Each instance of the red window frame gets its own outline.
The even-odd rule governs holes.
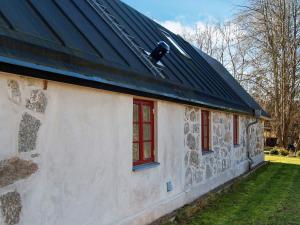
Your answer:
[[[210,112],[205,110],[202,110],[201,113],[201,133],[202,147],[202,151],[209,151],[210,149]]]
[[[133,144],[139,143],[139,158],[137,161],[133,161],[133,166],[141,165],[144,164],[154,162],[155,158],[154,145],[154,103],[155,102],[146,100],[134,99],[133,102],[133,106],[136,105],[138,106],[138,112],[139,116],[138,117],[138,121],[134,121],[134,117],[133,120],[133,125],[138,124],[139,135],[138,140],[138,141],[133,140]],[[143,121],[143,107],[145,106],[150,107],[150,121]],[[144,140],[144,125],[146,125],[147,124],[151,125],[150,126],[150,132],[151,139],[149,140]],[[145,151],[144,146],[145,148],[145,143],[151,143],[150,158],[145,159]]]
[[[239,135],[239,116],[237,115],[233,115],[233,143],[234,145],[238,145],[239,144],[239,140],[238,135],[239,137],[238,133]]]

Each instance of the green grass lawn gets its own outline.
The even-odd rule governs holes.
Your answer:
[[[230,189],[211,198],[204,207],[195,204],[183,208],[178,211],[175,221],[163,224],[168,225],[178,224],[193,225],[242,225],[246,224],[261,225],[285,225],[300,224],[300,158],[294,158],[268,156],[266,160],[270,160],[271,163],[258,170],[247,178],[234,184]]]
[[[293,157],[286,157],[278,156],[266,155],[265,158],[266,161],[269,161],[273,163],[284,163],[291,164],[300,165],[300,158],[298,157],[299,158]]]

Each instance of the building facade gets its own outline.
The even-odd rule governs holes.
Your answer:
[[[268,115],[220,63],[193,46],[180,37],[118,0],[67,0],[61,1],[47,0],[33,1],[0,1],[0,225],[144,225],[196,199],[215,188],[243,174],[263,161],[263,124]]]
[[[3,173],[11,182],[3,183],[0,190],[2,212],[1,217],[1,224],[18,224],[22,225],[35,224],[52,225],[95,224],[146,224],[192,201],[220,185],[246,172],[249,164],[246,152],[246,125],[255,118],[247,116],[135,96],[122,94],[55,82],[23,77],[11,74],[1,73],[0,78],[0,119],[1,123],[0,144]],[[134,104],[137,99],[153,103],[153,123],[154,133],[153,138],[154,152],[153,159],[146,163],[135,166],[136,156],[133,152],[135,130]],[[250,129],[250,152],[255,165],[263,161],[263,120]],[[210,113],[207,119],[209,149],[203,149],[203,111]],[[238,143],[234,144],[234,115],[238,115]],[[15,169],[15,175],[6,172],[12,165]]]

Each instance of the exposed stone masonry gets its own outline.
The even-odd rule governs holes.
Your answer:
[[[37,171],[38,167],[37,164],[33,163],[32,161],[28,161],[20,159],[20,158],[15,157],[7,160],[0,161],[0,188],[8,185],[13,183],[18,180],[23,179],[28,177]]]
[[[14,103],[16,103],[20,104],[21,102],[21,93],[19,85],[17,81],[13,80],[9,80],[7,81],[9,97]]]
[[[47,104],[47,100],[46,95],[42,92],[44,91],[38,90],[33,90],[32,89],[30,98],[26,100],[26,108],[27,108],[33,111],[40,113],[44,113],[46,109]]]
[[[185,182],[187,186],[191,186],[194,182],[198,183],[203,180],[204,172],[203,164],[200,163],[201,156],[200,137],[200,111],[198,108],[188,107],[185,110],[185,123],[184,127],[185,141],[184,139],[185,145],[185,159],[184,157],[186,171],[185,174]]]
[[[20,105],[20,110],[23,110],[21,104],[25,106],[29,110],[35,113],[39,113],[41,114],[45,113],[47,105],[47,97],[43,90],[39,89],[31,89],[35,86],[28,82],[28,90],[23,92],[27,95],[29,90],[30,95],[29,96],[23,104],[22,101],[22,93],[18,81],[14,80],[8,80],[7,85],[9,96],[9,98],[11,101]],[[39,129],[42,124],[40,120],[33,114],[27,112],[23,112],[19,127],[18,140],[18,152],[28,152],[36,149],[36,145]]]
[[[15,191],[14,192],[10,192],[0,196],[0,201],[1,213],[4,219],[5,224],[8,225],[14,225],[19,223],[20,219],[20,215],[22,207],[21,201],[21,197],[19,193]]]
[[[36,150],[38,135],[40,128],[42,124],[41,120],[42,116],[39,116],[45,113],[47,105],[47,97],[44,91],[36,87],[35,82],[27,81],[27,86],[21,89],[18,81],[14,80],[8,80],[7,83],[8,96],[9,100],[17,105],[21,116],[20,120],[18,133],[16,142],[18,142],[18,153],[27,153]],[[16,182],[27,178],[38,170],[38,165],[34,162],[21,159],[17,157],[14,157],[10,159],[0,161],[0,188],[6,187],[11,191],[0,195],[0,223],[4,225],[14,225],[19,223],[22,207],[21,196],[17,190],[20,184],[13,185]],[[40,156],[38,152],[29,153],[32,158]]]
[[[232,168],[247,159],[246,152],[246,127],[249,121],[246,117],[240,115],[239,138],[239,146],[233,146],[233,129],[232,114],[217,112],[211,112],[210,118],[211,124],[211,152],[206,153],[202,153],[200,139],[201,132],[200,127],[201,119],[201,112],[199,109],[191,107],[186,107],[185,112],[185,123],[184,127],[185,141],[185,184],[187,188],[195,184],[203,182]],[[250,131],[250,152],[252,157],[262,153],[263,143],[262,136],[263,138],[263,127],[261,123],[257,125],[254,125]]]
[[[18,140],[19,152],[26,152],[34,150],[36,148],[36,144],[38,132],[41,125],[41,121],[37,119],[31,115],[27,113],[24,113],[21,120],[19,129]]]

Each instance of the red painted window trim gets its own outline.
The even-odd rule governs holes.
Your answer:
[[[239,132],[239,119],[238,115],[233,115],[233,143],[234,145],[238,145],[239,143],[238,139],[240,138],[238,138],[239,134],[238,136]]]
[[[210,112],[208,111],[202,110],[201,113],[201,135],[202,151],[209,151],[210,149]],[[205,132],[204,132],[206,129],[207,136],[204,135]]]
[[[154,144],[155,143],[154,136],[154,103],[155,102],[146,100],[134,99],[133,104],[138,106],[139,120],[140,121],[133,121],[133,124],[138,124],[139,126],[139,140],[135,142],[133,139],[133,143],[139,143],[139,160],[137,161],[133,161],[133,166],[135,166],[153,162],[155,161],[155,157]],[[151,134],[151,140],[144,140],[143,128],[144,124],[150,124]],[[149,159],[145,159],[144,154],[144,142],[151,143],[151,156]],[[150,121],[148,122],[144,122],[143,119],[143,106],[150,106]]]

